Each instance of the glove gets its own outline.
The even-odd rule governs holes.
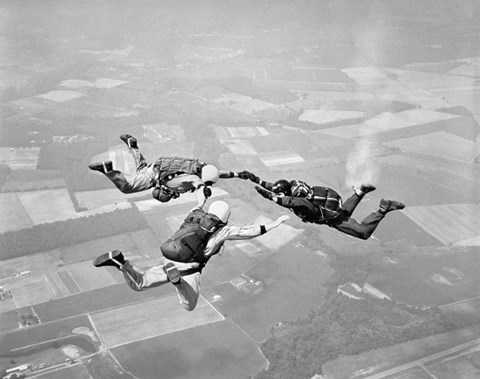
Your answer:
[[[261,187],[257,186],[255,186],[256,191],[262,196],[267,199],[272,200],[273,198],[273,196],[271,192]]]
[[[248,171],[244,170],[244,171],[238,173],[239,177],[243,179],[248,179],[255,183],[260,183],[260,178],[254,174]]]
[[[212,191],[210,187],[204,186],[203,191],[203,193],[205,197],[205,199],[207,199],[212,195]]]
[[[246,180],[251,178],[251,175],[254,175],[250,172],[245,170],[243,171],[237,173],[237,174],[240,179]]]

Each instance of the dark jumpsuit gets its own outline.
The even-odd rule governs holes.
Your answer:
[[[360,222],[351,216],[357,206],[363,198],[355,193],[343,203],[339,198],[339,208],[333,211],[318,205],[304,197],[294,196],[278,196],[276,203],[291,210],[305,222],[320,224],[325,224],[338,230],[343,233],[362,239],[368,239],[377,227],[385,215],[377,211],[373,212]],[[333,193],[340,197],[333,189],[326,187],[315,186],[311,188],[314,195],[318,194]],[[272,189],[274,183],[265,182],[261,182],[262,187],[268,190]]]

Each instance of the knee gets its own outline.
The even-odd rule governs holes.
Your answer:
[[[364,240],[368,240],[370,237],[372,233],[370,232],[363,232],[359,237]]]
[[[140,292],[145,290],[146,289],[140,286],[135,283],[130,284],[129,282],[129,286],[133,291],[138,292]]]
[[[131,190],[131,186],[127,184],[126,184],[124,185],[123,185],[117,188],[123,193],[126,194],[128,194],[132,192]]]
[[[194,310],[196,306],[196,302],[192,302],[186,303],[182,302],[182,304],[185,310],[190,312]]]

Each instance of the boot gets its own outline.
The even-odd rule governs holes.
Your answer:
[[[125,263],[125,259],[121,251],[117,250],[114,250],[107,253],[101,255],[95,259],[93,263],[95,267],[110,266],[116,267],[117,269],[121,269]]]
[[[354,186],[352,187],[355,193],[359,196],[363,196],[368,193],[371,192],[373,192],[376,188],[374,185],[370,184],[361,184],[360,187],[356,187]]]
[[[173,263],[170,262],[163,266],[163,269],[169,280],[172,284],[177,285],[181,283],[181,276],[177,268]]]
[[[113,165],[112,161],[107,161],[103,162],[99,162],[88,165],[91,170],[98,171],[104,174],[105,174],[108,172],[113,170]]]
[[[133,148],[137,149],[138,147],[136,138],[128,134],[122,134],[121,136],[120,134],[120,139],[124,141],[127,145],[129,148]]]
[[[381,214],[385,214],[392,211],[396,210],[400,210],[406,207],[404,203],[398,201],[381,199],[379,206],[379,211]]]

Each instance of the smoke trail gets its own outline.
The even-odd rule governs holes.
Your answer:
[[[378,181],[380,174],[380,168],[372,158],[372,151],[376,144],[375,141],[364,139],[366,140],[361,139],[355,144],[354,148],[349,154],[346,163],[346,182],[347,186],[359,185],[362,183],[370,183],[374,184]]]
[[[354,67],[360,67],[366,63],[370,66],[364,68],[362,76],[353,79],[361,85],[369,85],[380,82],[384,79],[384,75],[375,68],[383,60],[385,52],[383,47],[385,36],[392,33],[380,25],[372,25],[368,23],[364,23],[358,26],[354,38],[355,44],[358,49],[358,55],[354,58],[352,63]],[[362,183],[369,183],[374,184],[379,181],[380,173],[380,167],[373,159],[373,150],[379,145],[374,133],[366,133],[359,137],[353,149],[349,154],[346,163],[346,183],[348,186],[359,185]],[[368,121],[363,124],[358,126],[365,131],[370,126]]]

